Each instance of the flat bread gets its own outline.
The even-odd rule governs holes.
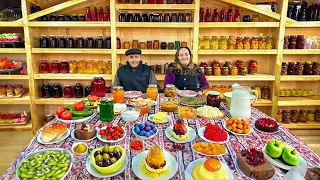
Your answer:
[[[50,142],[54,140],[58,140],[66,134],[67,130],[67,129],[63,124],[59,123],[55,123],[51,125],[44,128],[41,134],[40,138],[44,143]]]

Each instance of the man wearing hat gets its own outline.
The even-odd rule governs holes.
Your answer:
[[[123,86],[125,91],[140,91],[144,93],[145,93],[147,88],[149,84],[156,84],[159,90],[160,87],[155,76],[150,67],[144,64],[142,64],[141,57],[141,50],[139,49],[130,49],[125,52],[127,59],[127,64],[120,67],[117,72],[114,79],[113,86]]]

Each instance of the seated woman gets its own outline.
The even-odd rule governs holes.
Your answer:
[[[201,94],[203,90],[209,87],[208,81],[207,80],[205,76],[201,71],[198,65],[194,64],[192,61],[192,55],[190,49],[187,47],[180,47],[182,48],[178,49],[175,55],[175,61],[168,66],[168,70],[165,77],[164,83],[164,87],[168,84],[173,84],[180,90],[191,90],[196,91]]]
[[[160,90],[160,87],[154,74],[149,66],[142,64],[141,57],[141,50],[139,49],[130,49],[125,52],[127,59],[127,64],[120,67],[117,72],[114,79],[113,86],[113,87],[118,86],[123,86],[125,91],[140,91],[145,94],[147,88],[149,84],[155,84],[158,86],[158,90]]]

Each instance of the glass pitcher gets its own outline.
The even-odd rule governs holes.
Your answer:
[[[254,100],[252,104],[254,104],[257,99],[258,95],[258,92],[255,90],[250,89],[250,87],[246,86],[241,86],[237,85],[239,86],[233,86],[232,91],[232,95],[230,111],[231,116],[236,118],[245,119],[249,119],[251,115],[251,108],[250,95],[252,91],[255,95]]]

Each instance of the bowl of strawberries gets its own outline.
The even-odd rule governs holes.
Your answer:
[[[119,125],[113,125],[112,123],[108,123],[107,125],[101,127],[97,132],[97,137],[100,141],[108,143],[114,143],[122,141],[125,138],[126,134],[125,128]]]

